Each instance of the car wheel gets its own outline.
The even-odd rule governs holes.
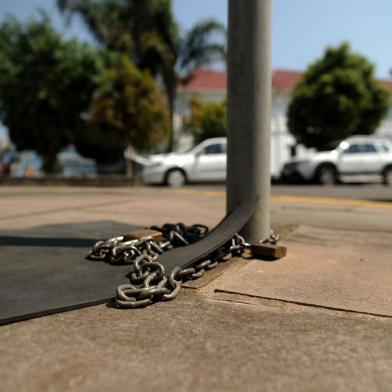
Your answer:
[[[392,186],[392,167],[389,167],[385,169],[383,175],[383,182],[385,185]]]
[[[337,183],[338,182],[338,178],[336,169],[331,165],[322,165],[317,169],[316,178],[318,182],[319,183],[323,185],[333,185]]]
[[[186,184],[186,178],[185,174],[182,170],[178,169],[171,169],[166,175],[165,180],[165,184],[171,187],[180,187]]]

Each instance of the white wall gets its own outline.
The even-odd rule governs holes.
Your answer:
[[[286,120],[286,112],[290,97],[284,93],[274,93],[272,101],[271,124],[271,172],[272,176],[279,176],[284,163],[290,158],[290,147],[295,145],[295,138],[288,132]],[[182,133],[182,121],[184,116],[190,115],[190,109],[189,104],[192,97],[196,96],[205,101],[210,102],[222,102],[226,96],[226,92],[222,90],[215,91],[205,90],[194,91],[180,90],[178,96],[176,104],[175,125],[175,131],[178,136],[178,146],[180,150],[186,149],[192,141],[187,136]],[[303,154],[303,149],[299,149],[299,153]]]

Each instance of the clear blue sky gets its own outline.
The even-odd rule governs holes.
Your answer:
[[[344,40],[349,41],[355,50],[369,57],[377,66],[376,72],[379,77],[390,78],[389,71],[392,67],[392,0],[273,0],[273,67],[302,70],[311,62],[321,54],[327,45],[335,45]],[[86,39],[89,35],[80,21],[75,20],[71,27],[67,27],[57,13],[55,0],[0,0],[0,20],[8,13],[14,14],[21,19],[34,15],[37,8],[41,7],[48,10],[59,30],[68,35],[75,35],[82,39]],[[227,0],[173,0],[175,13],[184,30],[189,29],[192,24],[203,18],[214,17],[225,23],[227,19]]]
[[[376,75],[382,78],[390,78],[389,72],[392,67],[392,0],[273,0],[273,49],[272,64],[274,68],[284,68],[298,70],[304,70],[306,66],[320,56],[326,46],[338,44],[344,40],[350,42],[354,50],[367,56],[376,66]],[[7,14],[13,14],[20,18],[26,18],[36,15],[36,9],[40,7],[46,9],[51,16],[58,29],[68,36],[76,36],[81,39],[90,39],[87,31],[80,20],[75,19],[71,26],[67,26],[57,12],[55,0],[0,0],[0,21]],[[184,30],[189,29],[198,20],[209,17],[213,17],[226,24],[227,17],[227,0],[174,0],[174,12]]]

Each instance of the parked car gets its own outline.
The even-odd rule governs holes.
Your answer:
[[[388,140],[380,138],[365,136],[353,136],[339,143],[338,147],[330,151],[318,153],[307,159],[292,159],[285,164],[282,170],[281,179],[285,181],[290,180],[297,180],[314,181],[326,185],[334,184],[340,181],[353,180],[360,180],[364,178],[380,179],[385,185],[392,185],[392,142]]]
[[[149,184],[165,184],[169,186],[176,187],[192,182],[224,182],[226,179],[226,163],[227,159],[226,152],[227,143],[226,138],[212,138],[204,141],[186,153],[176,153],[152,155],[142,171],[142,178],[144,183]]]

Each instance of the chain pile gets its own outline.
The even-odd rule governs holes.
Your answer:
[[[194,225],[188,226],[180,223],[178,224],[166,224],[161,227],[153,226],[149,229],[162,233],[162,239],[158,242],[152,237],[145,237],[141,239],[128,240],[123,236],[116,237],[105,241],[98,241],[87,255],[88,259],[105,261],[114,264],[129,264],[131,270],[128,276],[130,283],[121,285],[117,288],[115,302],[118,307],[127,308],[141,308],[161,300],[170,300],[175,298],[179,293],[182,281],[200,278],[206,270],[210,270],[216,267],[219,263],[224,262],[235,256],[240,256],[248,245],[242,237],[237,234],[227,243],[209,255],[207,259],[200,260],[191,267],[183,269],[179,267],[174,268],[167,277],[164,266],[156,260],[163,253],[176,247],[186,246],[201,240],[208,232],[208,227],[203,225]]]

